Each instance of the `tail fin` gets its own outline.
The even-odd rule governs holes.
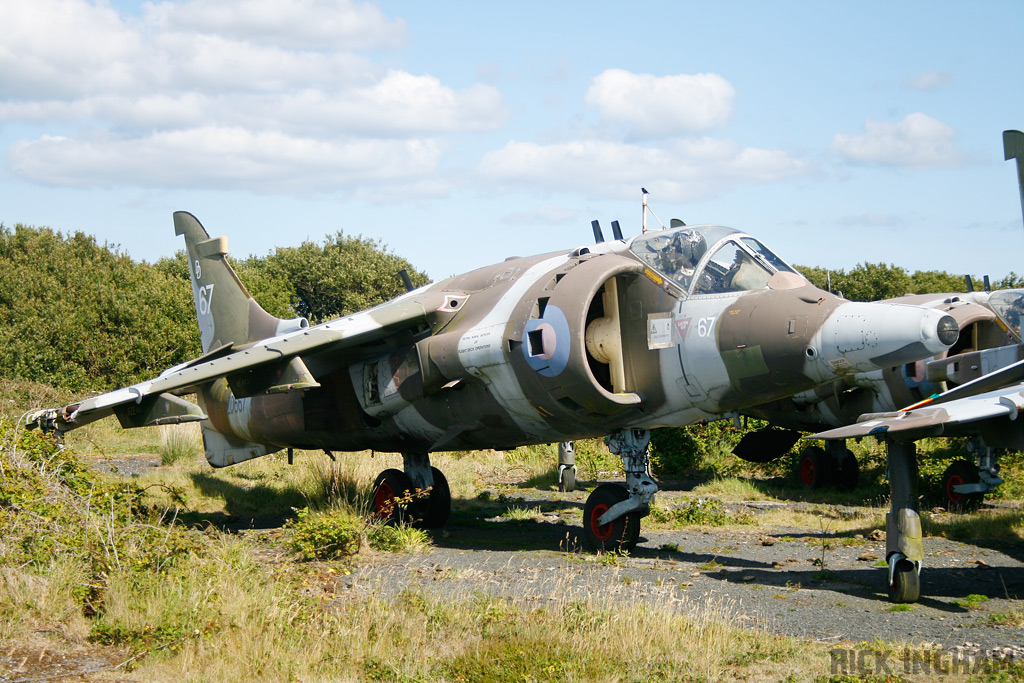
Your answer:
[[[226,237],[212,238],[191,213],[180,211],[173,214],[176,235],[185,235],[190,275],[203,352],[205,353],[229,344],[235,346],[263,339],[309,326],[306,319],[281,320],[267,313],[250,295],[226,259],[228,251]]]

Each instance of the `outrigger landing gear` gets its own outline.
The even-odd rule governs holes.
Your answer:
[[[635,547],[640,534],[640,520],[650,513],[650,502],[658,488],[648,472],[648,447],[650,440],[650,430],[618,430],[605,439],[609,450],[622,458],[626,475],[626,485],[606,483],[599,486],[590,494],[584,507],[583,529],[584,541],[589,549],[597,551],[627,551]]]
[[[888,476],[891,494],[891,509],[887,514],[886,557],[888,564],[888,594],[891,601],[898,603],[908,603],[917,602],[920,596],[920,573],[924,554],[921,524],[918,507],[918,466],[914,442],[888,441]]]
[[[975,457],[975,463],[965,460],[958,460],[951,463],[944,473],[941,481],[942,493],[947,509],[956,512],[971,512],[981,505],[986,494],[991,492],[1004,481],[999,475],[998,451],[986,445],[981,437],[974,437],[967,440],[967,448]]]
[[[575,486],[577,470],[575,462],[574,442],[560,442],[558,445],[558,470],[559,474],[558,481],[559,491],[564,492],[571,492],[575,490]]]
[[[384,470],[376,479],[373,491],[373,505],[376,516],[390,523],[409,522],[420,528],[436,528],[444,526],[450,514],[451,502],[450,488],[444,475],[429,464],[429,454],[424,453],[403,453],[405,472],[395,469]]]

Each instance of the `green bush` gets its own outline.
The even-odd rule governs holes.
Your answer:
[[[290,545],[304,559],[311,560],[344,559],[355,555],[361,547],[365,522],[352,511],[344,509],[335,509],[322,512],[315,512],[306,507],[297,512],[297,519],[289,524],[292,530]]]
[[[655,476],[664,477],[681,477],[686,475],[688,471],[697,468],[701,462],[704,454],[703,445],[688,427],[679,428],[663,428],[653,430],[651,434],[650,453],[650,463],[651,471]]]

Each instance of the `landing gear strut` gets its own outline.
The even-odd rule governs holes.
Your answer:
[[[916,603],[920,596],[920,572],[924,555],[921,523],[918,508],[918,466],[914,442],[889,441],[887,445],[888,455],[888,476],[891,494],[891,509],[887,514],[886,557],[888,564],[888,594],[891,601],[898,603]]]
[[[650,513],[650,501],[658,489],[648,472],[648,447],[650,440],[650,430],[618,430],[605,439],[611,453],[621,455],[626,473],[626,485],[616,484],[601,484],[588,497],[584,510],[583,528],[584,542],[593,551],[627,551],[635,547],[640,534],[640,519]]]
[[[429,454],[425,453],[403,453],[405,472],[395,469],[384,470],[375,481],[372,500],[376,517],[391,523],[409,522],[420,528],[436,528],[444,526],[450,514],[451,502],[450,488],[446,479],[440,471],[429,464]]]

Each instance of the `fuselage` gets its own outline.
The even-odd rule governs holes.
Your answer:
[[[238,440],[272,446],[340,450],[428,451],[497,448],[601,436],[620,429],[677,426],[714,418],[793,395],[856,373],[894,367],[939,353],[956,340],[955,322],[940,312],[899,304],[851,303],[815,287],[750,235],[717,226],[696,226],[650,233],[627,240],[506,261],[424,287],[380,308],[417,302],[426,306],[423,326],[385,337],[356,353],[319,353],[303,359],[320,387],[280,394],[234,399],[224,379],[206,386],[199,395],[214,429]]]

